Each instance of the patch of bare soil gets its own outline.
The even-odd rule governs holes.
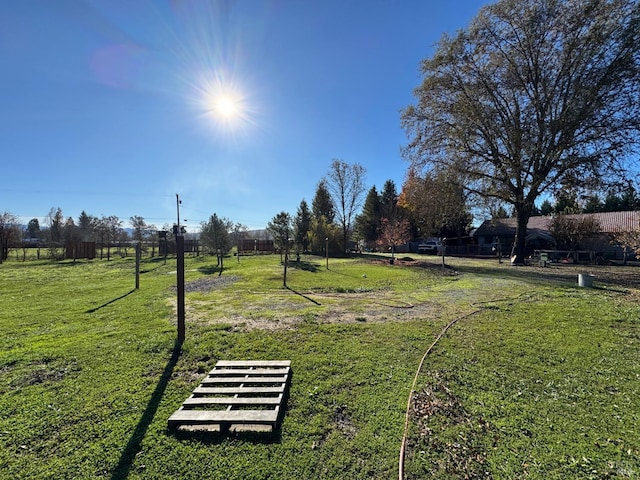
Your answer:
[[[215,289],[218,289],[234,283],[240,279],[236,276],[216,276],[214,277],[208,277],[185,283],[185,292],[189,293],[192,292],[200,292],[205,293]]]
[[[435,321],[465,314],[460,305],[471,304],[481,292],[469,292],[469,302],[464,302],[459,298],[465,291],[451,291],[443,301],[416,302],[392,292],[347,292],[343,293],[299,292],[289,289],[265,293],[264,297],[243,306],[240,312],[224,305],[217,305],[214,313],[210,301],[190,299],[186,302],[186,315],[189,323],[225,325],[230,331],[273,330],[293,328],[304,323],[320,324],[331,323],[373,323],[395,321],[431,320]],[[502,282],[496,289],[506,288],[510,280],[533,281],[540,283],[557,282],[563,285],[577,285],[578,274],[593,275],[595,289],[607,289],[626,298],[640,298],[640,268],[631,266],[564,265],[510,267],[492,260],[483,261],[449,258],[444,270],[441,264],[406,256],[395,259],[394,265],[400,268],[404,267],[429,269],[440,275],[449,276],[475,274],[487,276],[487,286],[492,285],[491,281]],[[207,292],[233,284],[240,277],[223,275],[204,278],[185,284],[186,292]],[[381,259],[371,262],[389,265],[389,260]],[[169,300],[175,310],[175,298]],[[323,307],[314,310],[314,306]]]

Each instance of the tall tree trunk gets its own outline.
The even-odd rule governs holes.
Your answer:
[[[531,215],[531,208],[527,208],[525,204],[516,205],[516,210],[517,222],[515,239],[511,254],[511,265],[524,265],[526,244],[527,228],[528,222]]]

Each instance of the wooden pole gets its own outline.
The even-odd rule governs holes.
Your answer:
[[[136,261],[135,276],[135,290],[139,289],[140,285],[140,272],[141,250],[141,246],[139,241],[136,245],[135,250]]]
[[[185,337],[185,302],[184,261],[184,236],[180,232],[176,235],[177,265],[177,327],[178,343],[183,344]]]

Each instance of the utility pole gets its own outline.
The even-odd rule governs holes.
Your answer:
[[[174,234],[176,241],[177,269],[177,327],[178,343],[183,344],[185,337],[185,300],[184,263],[184,236],[180,224],[179,206],[181,202],[178,194],[176,194],[177,210],[177,225],[174,226]]]

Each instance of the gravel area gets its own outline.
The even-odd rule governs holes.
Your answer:
[[[192,292],[198,292],[205,293],[215,289],[224,287],[234,283],[241,277],[229,275],[229,276],[222,275],[208,278],[203,278],[193,281],[185,283],[185,292],[191,293]]]

